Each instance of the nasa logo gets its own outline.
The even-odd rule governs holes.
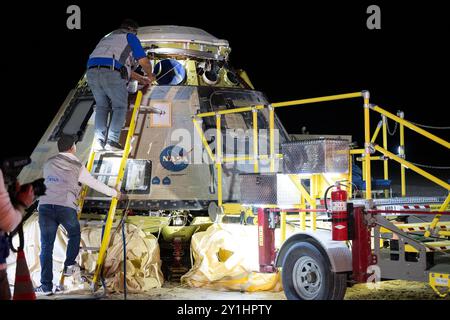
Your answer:
[[[59,182],[59,178],[56,176],[49,175],[47,178],[47,182],[53,183],[57,183]]]
[[[182,148],[178,146],[171,146],[164,148],[160,155],[160,162],[163,167],[167,170],[174,172],[178,172],[183,170],[188,167],[189,161],[187,156],[187,152]]]

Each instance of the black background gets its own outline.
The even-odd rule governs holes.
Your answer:
[[[229,1],[177,2],[171,1],[88,2],[68,1],[27,3],[17,2],[2,8],[3,74],[1,124],[1,156],[30,155],[67,95],[83,74],[88,56],[102,36],[116,28],[125,17],[136,19],[142,25],[158,25],[169,24],[199,27],[219,38],[228,40],[232,49],[230,61],[234,67],[245,69],[257,89],[265,92],[272,102],[367,90],[373,95],[371,101],[395,113],[399,109],[403,110],[407,119],[424,124],[449,126],[448,103],[449,51],[449,15],[440,2],[427,2],[395,1],[396,5],[377,1],[367,2],[271,1],[267,3],[250,3],[243,1]],[[290,133],[298,132],[305,125],[310,133],[335,134],[352,134],[359,145],[363,144],[363,114],[362,101],[358,99],[335,103],[323,103],[276,111]],[[406,157],[412,161],[437,165],[450,165],[444,147],[434,144],[407,130],[406,137]],[[81,30],[70,30],[66,28],[67,6],[75,3],[81,7]],[[372,3],[381,7],[381,30],[369,30],[366,26],[367,8]],[[432,131],[443,138],[450,138],[449,131]],[[397,150],[398,134],[390,145],[391,150]],[[372,130],[380,118],[372,113]]]
[[[399,109],[404,110],[408,120],[438,126],[450,126],[449,107],[449,13],[443,5],[444,1],[395,1],[395,4],[376,1],[275,1],[252,3],[244,1],[132,1],[124,2],[57,1],[27,3],[22,1],[1,2],[2,78],[0,141],[0,156],[30,155],[70,90],[74,87],[84,71],[87,57],[101,37],[115,28],[126,17],[134,18],[142,25],[172,24],[199,27],[219,38],[227,39],[232,47],[231,65],[246,70],[257,89],[265,92],[272,102],[358,91],[366,89],[372,92],[372,101],[395,113]],[[279,110],[278,114],[290,132],[295,132],[305,125],[311,133],[350,134],[362,145],[363,134],[361,101],[349,101],[341,103],[329,103],[306,106],[295,110]],[[380,310],[388,305],[371,301],[367,306],[363,302],[322,306],[317,303],[298,308],[298,304],[284,301],[276,304],[273,318],[282,318],[284,313],[291,315],[312,311],[316,317],[321,312],[345,315],[367,315],[368,310]],[[450,165],[445,149],[407,131],[407,157],[413,161],[439,165]],[[142,310],[149,317],[157,310],[164,312],[166,318],[175,318],[176,307],[182,302],[150,302],[135,309],[116,301],[107,306],[92,305],[90,311],[118,313],[122,310]],[[82,30],[68,30],[66,26],[66,9],[69,4],[78,4],[81,8]],[[378,4],[381,8],[382,30],[368,30],[366,26],[366,7],[371,4]],[[42,303],[28,307],[12,305],[11,316],[21,311],[33,312],[40,306],[44,312],[52,312],[56,306]],[[393,308],[388,311],[416,312],[411,306],[390,301]],[[57,306],[62,309],[53,314],[67,314],[68,310],[78,311],[75,302]],[[434,131],[437,135],[450,139],[448,131]],[[377,124],[378,118],[372,117],[372,125]],[[390,146],[393,151],[396,144],[394,140]]]

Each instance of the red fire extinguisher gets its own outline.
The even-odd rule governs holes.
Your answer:
[[[348,240],[348,221],[347,198],[347,192],[341,189],[339,183],[336,187],[336,190],[331,191],[331,200],[332,222],[332,239],[336,241],[344,241]]]

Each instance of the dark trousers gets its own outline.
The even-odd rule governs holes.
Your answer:
[[[72,208],[56,205],[43,204],[39,206],[39,223],[41,235],[41,251],[40,255],[41,271],[41,283],[45,290],[52,290],[53,286],[53,259],[52,257],[55,239],[58,227],[61,224],[68,233],[68,242],[65,263],[64,261],[64,266],[72,265],[76,263],[75,260],[79,252],[80,241],[81,237],[80,232],[80,225],[77,216],[76,210]]]

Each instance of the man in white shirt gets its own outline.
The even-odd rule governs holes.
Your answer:
[[[35,289],[37,294],[50,295],[53,293],[53,262],[52,254],[57,230],[60,224],[64,227],[68,234],[68,242],[66,255],[66,259],[64,263],[64,274],[69,276],[80,269],[75,260],[79,252],[80,240],[81,236],[80,231],[80,225],[77,216],[77,200],[83,184],[87,185],[91,188],[108,196],[113,197],[120,197],[120,192],[107,186],[93,177],[75,155],[76,149],[76,136],[66,135],[62,135],[58,141],[58,147],[59,153],[51,158],[44,164],[43,175],[45,179],[45,184],[47,188],[45,195],[39,198],[39,223],[41,235],[41,251],[40,255],[41,271],[41,285]]]

